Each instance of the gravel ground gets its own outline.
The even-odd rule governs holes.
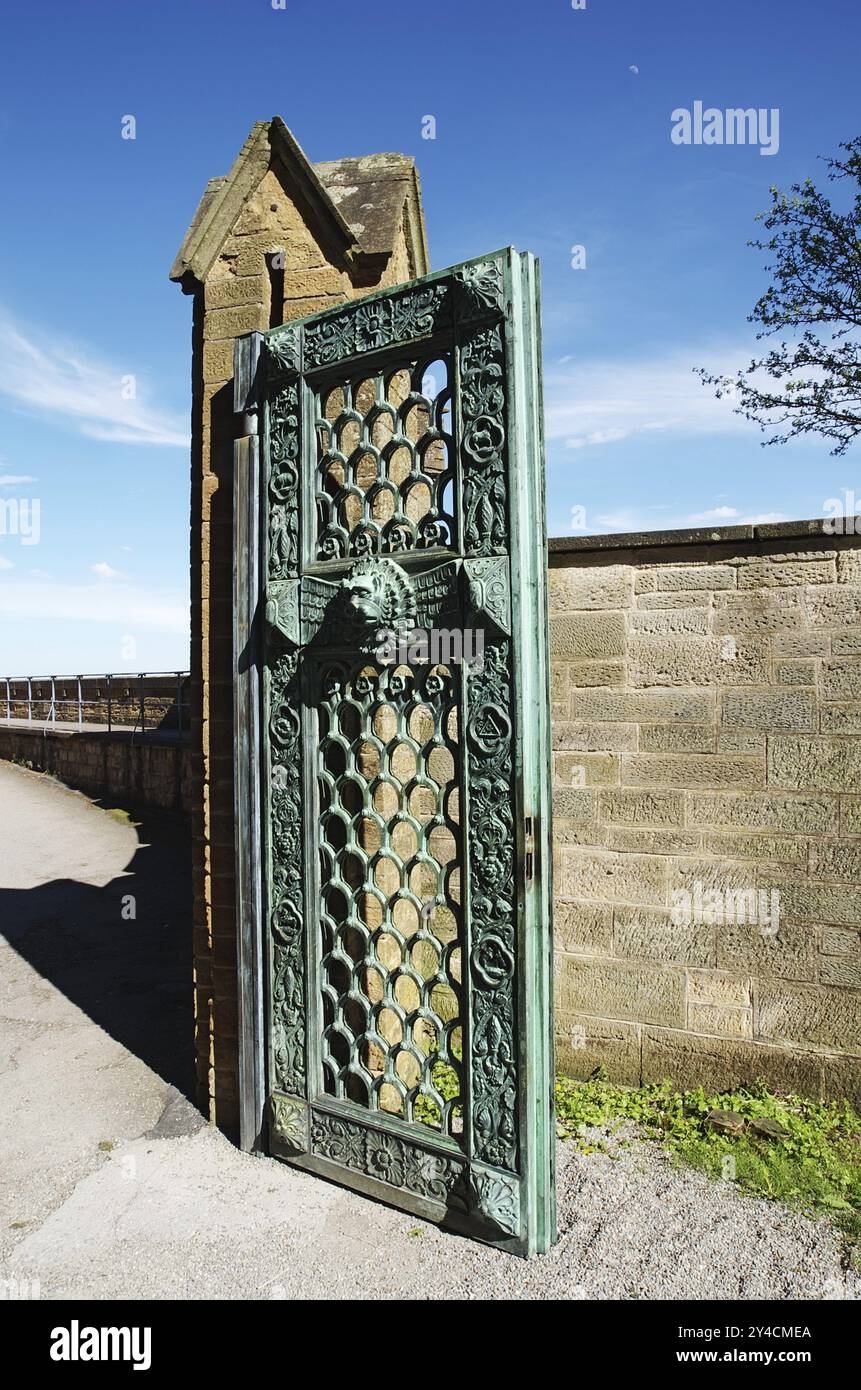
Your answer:
[[[677,1166],[656,1146],[637,1140],[623,1148],[609,1131],[594,1131],[608,1151],[582,1155],[571,1144],[559,1144],[559,1242],[550,1254],[526,1262],[463,1239],[271,1160],[241,1155],[220,1133],[204,1126],[187,1102],[175,1099],[168,1109],[167,1137],[147,1137],[120,1145],[36,1231],[22,1239],[3,1271],[5,1277],[40,1281],[42,1297],[233,1299],[432,1299],[473,1300],[861,1299],[861,1277],[842,1270],[838,1240],[827,1221],[813,1221]]]
[[[549,1255],[526,1262],[460,1238],[277,1162],[244,1155],[205,1122],[183,1095],[182,1043],[187,1028],[178,1006],[187,994],[188,952],[173,952],[188,928],[182,914],[185,850],[173,827],[148,826],[146,835],[51,781],[0,763],[0,917],[7,940],[0,943],[0,1073],[4,1120],[0,1137],[0,1280],[38,1281],[41,1298],[338,1299],[860,1299],[861,1278],[842,1269],[839,1238],[827,1220],[814,1221],[678,1166],[656,1146],[633,1138],[633,1127],[592,1132],[606,1150],[587,1154],[560,1142],[558,1193],[560,1240]],[[140,909],[135,927],[124,926],[118,905],[132,891]]]

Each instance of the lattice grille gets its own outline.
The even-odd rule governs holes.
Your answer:
[[[451,425],[450,359],[444,355],[431,360],[411,361],[396,368],[329,386],[316,394],[318,533],[315,558],[331,559],[452,545],[453,541],[453,448]]]
[[[445,667],[388,670],[366,660],[350,668],[332,662],[321,674],[318,774],[321,801],[323,1060],[326,1088],[330,1094],[410,1120],[420,1119],[457,1138],[461,1129],[461,954],[459,776],[457,677]]]

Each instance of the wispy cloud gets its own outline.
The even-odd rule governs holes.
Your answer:
[[[689,525],[705,525],[724,522],[728,524],[738,524],[739,512],[736,508],[726,505],[721,505],[699,513],[691,513],[687,519]]]
[[[545,383],[547,439],[573,449],[594,447],[653,432],[682,435],[759,433],[758,427],[734,413],[732,399],[715,397],[713,389],[702,385],[692,368],[702,366],[717,374],[732,375],[751,360],[750,343],[713,350],[695,346],[660,356],[580,362],[569,355],[547,369]]]
[[[112,567],[107,562],[101,561],[90,566],[91,572],[97,575],[102,580],[107,581],[125,579],[127,576]]]
[[[8,570],[14,567],[12,562],[5,557],[0,554],[0,570]]]
[[[111,366],[99,360],[90,351],[62,341],[57,335],[17,326],[6,313],[0,310],[0,391],[25,408],[69,421],[86,436],[107,442],[170,447],[188,447],[188,430],[183,420],[158,410],[149,401],[139,376],[135,383],[136,399],[124,399],[124,384],[128,394],[129,365]]]
[[[0,474],[0,489],[6,489],[34,483],[38,480],[35,477],[27,475]]]
[[[116,586],[99,582],[75,585],[30,578],[17,580],[4,580],[0,585],[0,617],[28,623],[44,623],[46,634],[56,632],[57,624],[67,621],[84,621],[102,624],[120,624],[130,633],[142,628],[183,635],[188,632],[188,598],[168,591],[158,591],[130,585]]]
[[[571,531],[602,532],[641,532],[659,529],[664,530],[762,524],[787,521],[791,519],[788,514],[780,512],[749,514],[729,505],[720,505],[713,508],[685,514],[673,514],[668,506],[657,506],[641,510],[621,509],[589,517],[586,525],[582,525],[582,509],[573,508]]]

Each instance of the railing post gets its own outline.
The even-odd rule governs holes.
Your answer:
[[[58,705],[77,705],[77,730],[82,731],[85,725],[84,712],[85,705],[100,702],[102,697],[87,700],[84,695],[84,675],[66,678],[53,675],[45,678],[0,676],[0,686],[5,685],[5,721],[12,723],[14,706],[23,702],[18,686],[26,685],[26,723],[41,722],[56,727],[59,718],[62,722],[65,717],[62,713],[58,716]],[[186,729],[184,684],[190,672],[176,671],[172,673],[157,673],[162,679],[173,673],[176,683],[177,733],[181,739]],[[138,689],[138,703],[141,732],[147,732],[146,715],[147,680],[150,673],[137,673]],[[112,733],[114,722],[113,695],[113,673],[107,673],[102,677],[91,677],[95,680],[107,682],[107,730]],[[35,715],[34,706],[46,704],[48,709],[44,717]],[[73,679],[76,685],[76,697],[67,696],[67,686]],[[58,681],[63,681],[63,696],[58,695]],[[43,693],[44,686],[50,684],[50,694]],[[71,725],[75,718],[71,714],[67,722]],[[0,709],[4,696],[0,693]],[[17,689],[13,695],[13,684]]]
[[[56,726],[58,721],[58,705],[77,705],[77,722],[79,732],[84,729],[84,708],[87,703],[101,703],[101,698],[85,700],[83,685],[85,677],[80,675],[68,678],[55,675],[43,678],[25,677],[0,677],[0,685],[5,684],[5,718],[7,723],[12,723],[15,704],[23,702],[16,687],[26,684],[26,723],[41,722],[46,726]],[[178,671],[171,673],[157,673],[162,680],[172,673],[176,680],[177,734],[181,738],[186,728],[184,701],[184,683],[189,677],[189,672]],[[141,733],[147,732],[146,715],[147,680],[150,673],[137,673],[138,689],[138,703]],[[107,681],[107,730],[112,733],[114,722],[113,695],[113,673],[107,673],[102,677],[92,677],[92,680]],[[48,709],[44,718],[34,716],[34,705],[48,704]],[[67,696],[67,686],[73,679],[76,684],[76,697]],[[63,696],[58,695],[58,681],[63,681]],[[43,693],[43,687],[50,684],[50,694]],[[67,722],[71,725],[75,719],[71,714]],[[61,712],[59,717],[62,723],[65,717]],[[0,693],[0,709],[4,697]],[[13,696],[13,684],[17,690]],[[34,688],[38,684],[38,693]]]

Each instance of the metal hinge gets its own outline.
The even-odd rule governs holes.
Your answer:
[[[525,879],[528,884],[534,879],[535,855],[534,825],[532,816],[527,816],[524,820]]]

